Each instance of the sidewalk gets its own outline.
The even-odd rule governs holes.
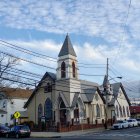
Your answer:
[[[106,130],[103,128],[94,128],[94,129],[80,130],[76,131],[64,132],[31,132],[31,137],[44,138],[44,137],[51,138],[57,138],[69,136],[75,136],[82,135],[90,133],[101,132]],[[111,129],[106,129],[109,130]]]

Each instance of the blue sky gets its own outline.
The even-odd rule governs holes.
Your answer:
[[[2,0],[0,3],[0,39],[4,40],[11,43],[18,45],[21,47],[45,54],[49,56],[57,58],[59,52],[63,42],[67,33],[69,33],[72,43],[77,54],[79,63],[100,64],[106,64],[106,58],[108,57],[110,61],[110,70],[109,75],[112,77],[123,75],[123,81],[129,82],[139,80],[140,70],[140,57],[139,53],[140,49],[139,45],[140,43],[140,1],[138,0],[132,0],[130,5],[130,0],[93,0],[95,1],[87,0],[23,0]],[[5,47],[1,46],[1,50],[24,58],[28,58],[36,62],[41,62],[56,68],[57,64],[46,60],[41,61],[37,58],[26,55]],[[31,65],[24,62],[21,62],[20,68],[24,69],[28,69],[37,73],[42,73],[42,74],[46,71],[51,71],[51,70]],[[91,74],[96,75],[101,74],[105,75],[105,68],[80,68],[80,73]],[[102,83],[103,77],[97,77],[79,76],[83,79],[90,80],[96,82]]]

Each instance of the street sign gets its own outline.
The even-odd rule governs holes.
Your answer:
[[[18,119],[21,115],[19,112],[15,112],[14,114],[14,118]]]

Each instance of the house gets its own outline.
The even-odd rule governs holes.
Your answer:
[[[32,92],[32,91],[27,89],[13,88],[3,88],[3,89],[0,94],[0,113],[1,111],[0,116],[0,123],[3,124],[8,125],[12,125],[16,122],[15,121],[13,118],[13,114],[17,111],[25,111],[24,107],[23,109],[24,104],[28,101],[27,100],[30,96]]]
[[[104,98],[102,97],[99,89],[99,85],[96,83],[83,80],[79,79],[79,69],[77,63],[77,57],[71,42],[69,36],[67,35],[58,56],[57,66],[56,73],[46,72],[28,100],[24,107],[27,108],[28,115],[30,121],[32,121],[39,126],[43,123],[47,128],[50,127],[56,126],[60,128],[59,131],[63,131],[62,128],[65,127],[65,130],[68,131],[77,129],[81,129],[81,124],[86,124],[82,126],[86,128],[90,128],[93,126],[100,124],[104,125],[105,115],[105,110],[104,106],[105,102]]]
[[[112,125],[116,120],[126,120],[130,118],[130,111],[129,106],[131,105],[128,97],[122,83],[119,82],[117,83],[110,84],[108,80],[108,83],[105,82],[107,82],[106,79],[106,75],[103,83],[103,87],[104,91],[102,92],[105,100],[107,101],[107,115],[108,123],[109,121]],[[108,93],[106,96],[106,92]],[[105,87],[109,86],[108,87],[108,88]]]
[[[140,118],[140,106],[136,105],[138,106],[130,106],[130,111],[132,119],[133,118]]]

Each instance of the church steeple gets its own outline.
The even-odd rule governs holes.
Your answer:
[[[58,56],[58,60],[57,75],[57,79],[72,79],[70,78],[74,79],[78,79],[78,70],[76,57],[77,57],[71,42],[68,34],[67,34],[61,49],[60,52]]]
[[[58,57],[65,56],[65,55],[69,55],[69,54],[76,57],[76,54],[74,50],[70,39],[68,34],[67,34],[64,42],[59,54]]]

